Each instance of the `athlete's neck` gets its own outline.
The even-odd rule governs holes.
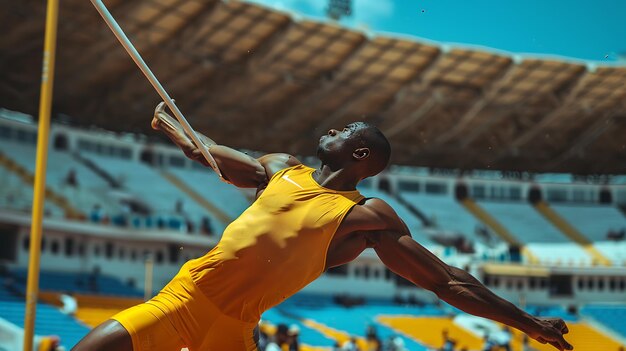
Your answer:
[[[354,171],[345,168],[341,168],[336,170],[331,169],[328,165],[323,165],[320,169],[313,171],[313,179],[320,185],[326,188],[339,191],[351,191],[356,189],[356,185],[359,183],[360,179],[355,176]]]

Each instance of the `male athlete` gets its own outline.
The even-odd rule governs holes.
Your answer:
[[[387,267],[415,284],[433,292],[444,301],[469,313],[491,319],[516,328],[542,343],[549,343],[561,351],[574,349],[562,336],[569,331],[563,320],[535,318],[495,295],[465,271],[449,266],[412,239],[407,227],[388,204],[378,198],[364,198],[355,188],[362,179],[378,174],[386,167],[390,156],[390,146],[386,138],[376,127],[357,121],[340,130],[332,129],[320,138],[317,154],[322,163],[319,170],[302,165],[294,156],[283,154],[269,154],[256,159],[202,136],[203,146],[209,149],[225,179],[237,187],[257,188],[257,200],[226,228],[219,243],[204,256],[187,262],[172,281],[156,296],[149,301],[119,313],[90,332],[73,350],[80,351],[110,351],[179,350],[185,346],[191,351],[255,351],[255,328],[263,312],[285,300],[321,275],[326,269],[344,264],[354,259],[366,248],[373,248]],[[155,110],[152,127],[163,132],[191,158],[208,166],[200,151],[184,132],[178,122],[166,113],[162,102]]]

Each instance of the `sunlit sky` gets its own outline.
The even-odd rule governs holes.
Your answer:
[[[482,46],[514,53],[538,55],[555,55],[584,60],[614,62],[622,55],[626,55],[626,0],[542,0],[512,1],[480,0],[353,0],[353,15],[341,20],[342,25],[378,34],[383,33],[417,37],[441,43]],[[304,17],[325,20],[328,0],[248,0]]]

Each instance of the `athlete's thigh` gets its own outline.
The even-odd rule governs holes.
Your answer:
[[[127,330],[118,322],[114,320],[108,320],[92,330],[80,341],[72,348],[72,351],[133,351],[132,339]]]
[[[170,311],[164,310],[153,304],[149,301],[132,307],[121,312],[111,318],[120,323],[127,331],[131,338],[134,351],[179,351],[185,344],[173,324],[171,319],[175,317],[175,311]]]

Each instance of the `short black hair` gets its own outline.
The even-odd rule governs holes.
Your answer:
[[[357,122],[359,130],[360,141],[361,147],[367,147],[370,149],[371,167],[369,176],[376,175],[386,168],[391,157],[391,146],[385,135],[375,125],[365,122]]]

